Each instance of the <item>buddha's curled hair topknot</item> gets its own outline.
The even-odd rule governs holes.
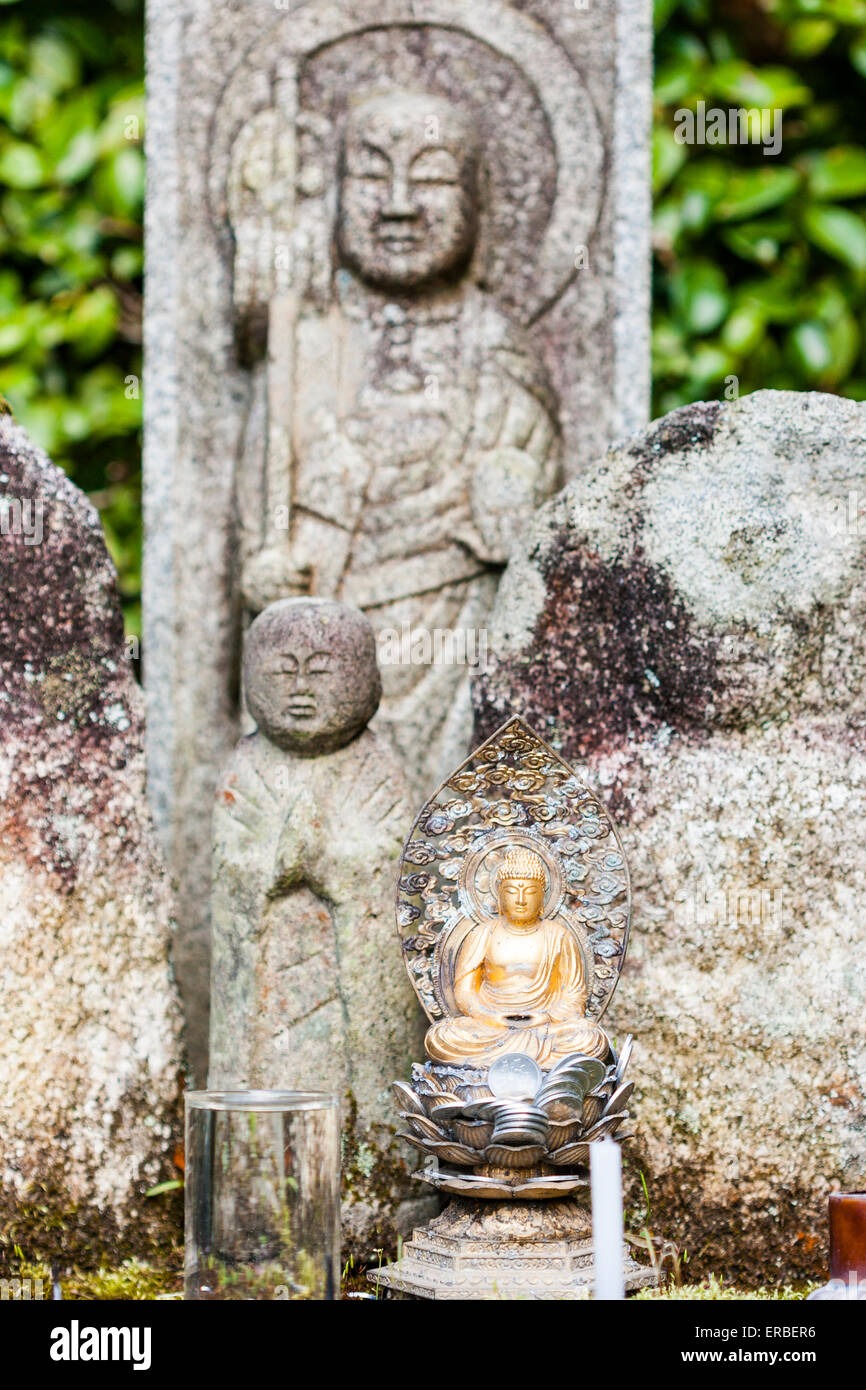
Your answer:
[[[510,879],[525,879],[545,884],[546,876],[543,862],[539,855],[527,849],[518,847],[510,850],[498,870],[496,877],[497,886]]]

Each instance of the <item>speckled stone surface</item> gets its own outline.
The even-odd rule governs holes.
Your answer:
[[[107,1248],[113,1254],[152,1251],[165,1233],[166,1203],[142,1200],[147,1187],[178,1173],[171,1167],[174,1145],[181,1133],[178,1099],[181,1082],[180,1018],[169,960],[171,902],[145,799],[142,702],[127,656],[116,580],[95,508],[7,416],[0,419],[0,997],[0,1221],[5,1239],[19,1243],[27,1256],[44,1251],[94,1259]]]
[[[860,1189],[866,1176],[866,1046],[862,1024],[866,984],[866,694],[866,406],[827,395],[761,392],[734,403],[684,406],[607,456],[593,475],[572,485],[540,512],[522,554],[513,559],[501,587],[491,639],[496,666],[475,688],[478,737],[518,712],[572,761],[616,816],[632,871],[634,910],[629,958],[607,1024],[618,1035],[635,1032],[636,1138],[630,1162],[636,1211],[642,1209],[636,1172],[648,1178],[654,1229],[690,1250],[690,1272],[727,1271],[749,1284],[822,1273],[826,1262],[826,1197],[832,1187]]]

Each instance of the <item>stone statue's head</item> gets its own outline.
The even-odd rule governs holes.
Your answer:
[[[476,125],[469,111],[438,96],[409,92],[394,92],[365,99],[349,110],[340,157],[340,186],[337,236],[340,259],[370,284],[392,291],[421,289],[435,281],[451,279],[462,271],[474,251],[478,228],[480,150]]]
[[[530,926],[538,920],[543,906],[545,886],[545,871],[541,858],[531,851],[523,848],[515,848],[510,851],[499,868],[496,878],[500,911],[509,921],[518,926]]]
[[[381,697],[381,683],[377,664],[374,632],[367,618],[357,610],[332,600],[315,598],[294,598],[273,603],[256,618],[248,632],[244,661],[245,690],[248,707],[261,733],[282,749],[306,756],[325,754],[345,745],[363,729],[375,713]]]

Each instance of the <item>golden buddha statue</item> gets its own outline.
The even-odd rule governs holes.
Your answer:
[[[478,921],[450,950],[445,940],[439,970],[450,986],[457,1012],[433,1022],[426,1035],[425,1046],[430,1059],[439,1063],[487,1066],[504,1053],[528,1054],[545,1070],[574,1053],[600,1058],[607,1056],[609,1044],[603,1029],[586,1017],[586,982],[584,966],[576,936],[562,918],[541,919],[546,873],[540,856],[527,849],[514,848],[508,853],[496,876],[499,916]]]

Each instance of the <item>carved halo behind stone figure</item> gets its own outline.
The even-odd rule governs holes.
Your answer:
[[[263,34],[229,80],[214,119],[211,203],[216,224],[233,232],[235,332],[250,371],[250,402],[238,476],[243,598],[251,613],[286,595],[311,592],[344,600],[365,610],[379,636],[410,630],[474,633],[484,627],[501,569],[533,509],[559,486],[559,404],[529,333],[576,277],[575,248],[589,243],[599,213],[603,151],[595,111],[574,65],[556,41],[529,16],[497,2],[478,10],[448,0],[422,5],[392,5],[381,24],[350,20],[343,6],[311,4]],[[464,753],[471,724],[466,664],[385,664],[380,715],[420,790]]]

